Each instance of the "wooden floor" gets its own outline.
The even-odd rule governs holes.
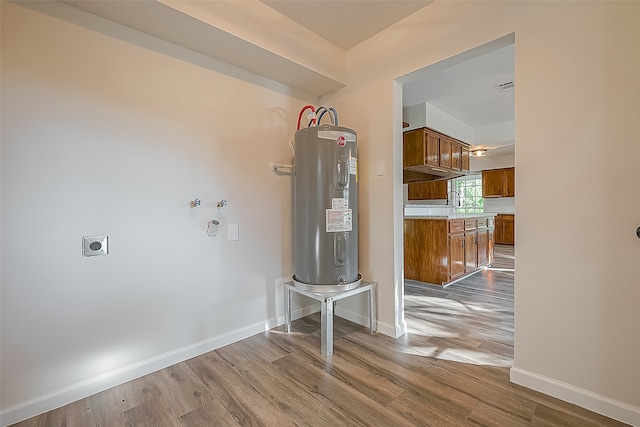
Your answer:
[[[335,318],[335,354],[327,359],[320,355],[319,316],[315,314],[294,322],[294,332],[286,335],[280,327],[173,366],[23,422],[17,426],[190,426],[452,426],[475,425],[498,426],[617,426],[624,425],[594,413],[510,383],[509,371],[513,358],[513,272],[487,270],[443,289],[414,283],[406,283],[406,316],[410,332],[397,340],[380,334],[370,335],[366,328]]]
[[[494,260],[491,266],[492,269],[505,270],[515,271],[515,247],[512,245],[496,244],[494,251]]]

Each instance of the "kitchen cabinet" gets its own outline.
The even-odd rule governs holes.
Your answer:
[[[470,151],[467,145],[462,147],[461,167],[463,171],[469,171],[470,157]]]
[[[448,185],[446,180],[439,180],[435,181],[431,181],[418,183],[408,183],[408,200],[430,200],[447,199],[447,195]]]
[[[515,197],[515,168],[506,168],[500,169],[486,170],[482,171],[482,192],[484,198],[495,197]]]
[[[442,285],[461,278],[476,271],[483,266],[488,264],[493,256],[493,216],[450,219],[446,218],[412,217],[405,217],[404,224],[404,273],[406,279],[435,284]]]
[[[425,161],[427,165],[436,166],[440,166],[439,157],[439,139],[436,134],[430,133],[425,132],[425,134],[421,139],[418,131],[418,136],[416,140],[418,144],[422,144],[421,140],[426,141],[426,161]],[[418,165],[420,162],[418,159]]]
[[[495,218],[495,244],[508,244],[513,245],[515,242],[515,214],[498,214]]]
[[[403,168],[410,171],[419,172],[443,178],[451,178],[462,175],[469,170],[469,146],[465,143],[428,128],[421,128],[404,132],[403,137]]]
[[[441,136],[439,140],[439,166],[445,168],[452,169],[452,140],[447,137]]]
[[[457,279],[465,274],[465,245],[464,222],[462,219],[457,221],[449,221],[449,274],[448,281]]]
[[[489,242],[488,229],[478,230],[477,235],[477,267],[483,267],[489,264],[488,258],[489,260],[488,246]]]
[[[451,155],[451,168],[454,170],[462,170],[462,144],[456,141],[452,140]],[[468,169],[468,161],[467,163],[467,171]]]
[[[465,221],[465,273],[470,273],[476,270],[478,266],[477,262],[478,252],[478,248],[477,233],[475,223],[475,219],[472,225],[466,225],[470,221]]]
[[[494,217],[485,217],[477,220],[477,267],[480,268],[490,265],[493,261],[493,255],[494,239],[493,235],[494,231]]]

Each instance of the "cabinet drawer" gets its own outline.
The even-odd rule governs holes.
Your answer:
[[[451,234],[464,232],[465,228],[465,221],[463,220],[451,220],[453,221],[449,221],[449,233],[452,233]]]
[[[477,227],[480,228],[486,228],[488,224],[488,218],[480,218],[478,219],[477,220]]]
[[[477,220],[475,219],[471,219],[473,220],[464,220],[464,229],[467,230],[475,230],[477,227]]]

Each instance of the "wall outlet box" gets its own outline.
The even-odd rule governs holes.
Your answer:
[[[108,255],[108,236],[82,236],[83,256],[87,257],[102,255]]]

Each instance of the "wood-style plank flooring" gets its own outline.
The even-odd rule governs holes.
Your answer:
[[[486,270],[443,289],[411,282],[406,284],[406,317],[410,332],[397,340],[380,334],[371,335],[366,328],[335,317],[335,355],[327,358],[320,355],[319,314],[294,321],[293,333],[287,334],[277,328],[197,357],[17,424],[21,427],[48,426],[148,426],[152,427],[247,426],[478,426],[619,426],[623,424],[578,407],[510,383],[509,370],[513,360],[513,272]]]

